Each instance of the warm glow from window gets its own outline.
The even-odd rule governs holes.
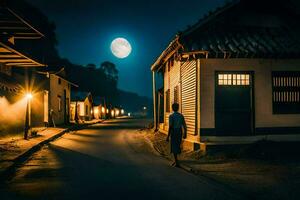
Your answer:
[[[123,116],[124,112],[124,109],[121,109],[121,113]]]
[[[103,106],[101,110],[103,114],[104,112],[105,114],[105,108]]]
[[[84,103],[82,102],[81,101],[78,105],[79,111],[79,116],[84,116],[85,115],[84,110]]]
[[[232,85],[238,85],[236,86],[245,85],[250,85],[250,75],[248,74],[218,74],[218,85],[227,85],[225,86]]]
[[[95,114],[98,114],[99,112],[98,108],[95,108],[94,111]]]

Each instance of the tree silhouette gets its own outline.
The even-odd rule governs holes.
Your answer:
[[[101,63],[100,68],[108,78],[117,82],[118,80],[118,71],[114,63],[108,61],[104,61],[106,62]]]

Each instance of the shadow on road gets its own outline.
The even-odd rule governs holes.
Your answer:
[[[147,187],[144,182],[138,167],[131,165],[130,163],[126,164],[115,163],[85,154],[77,152],[54,145],[50,145],[43,149],[31,160],[25,165],[25,169],[20,173],[16,172],[16,177],[7,184],[6,192],[2,194],[3,199],[36,199],[37,197],[40,199],[83,199],[87,197],[93,197],[103,199],[134,199],[143,196],[143,199],[152,199],[162,197],[162,193],[153,187]],[[26,178],[26,183],[21,181]]]

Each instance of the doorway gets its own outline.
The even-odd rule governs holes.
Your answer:
[[[254,127],[253,98],[253,72],[217,72],[216,75],[215,102],[215,126],[217,135],[230,136],[234,136],[249,135],[253,134]]]

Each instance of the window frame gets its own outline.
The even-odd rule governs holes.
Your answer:
[[[252,85],[252,75],[250,72],[246,71],[237,71],[239,72],[233,71],[218,71],[217,74],[216,78],[216,82],[217,86],[222,87],[248,87]]]
[[[300,114],[300,71],[272,71],[271,74],[271,79],[272,93],[271,97],[272,105],[272,112],[274,115],[281,114],[279,115],[286,114]]]

